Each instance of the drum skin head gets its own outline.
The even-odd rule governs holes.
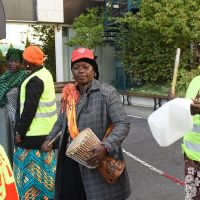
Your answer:
[[[79,163],[89,168],[96,168],[97,166],[96,164],[95,166],[89,165],[86,162],[86,161],[92,154],[92,153],[88,151],[95,146],[96,146],[102,143],[101,142],[98,138],[93,132],[90,128],[87,128],[82,131],[76,136],[68,147],[66,151],[66,155]]]

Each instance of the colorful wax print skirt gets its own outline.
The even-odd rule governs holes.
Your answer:
[[[192,160],[190,160],[186,155],[184,156],[185,162],[185,200],[200,200],[200,162]]]
[[[19,195],[21,200],[50,200],[54,199],[55,179],[56,163],[55,155],[54,151],[45,153],[40,150],[31,150],[18,147],[15,147],[15,150],[13,158],[13,170]]]

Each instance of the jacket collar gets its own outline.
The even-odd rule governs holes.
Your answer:
[[[93,80],[89,89],[89,92],[93,90],[96,90],[100,88],[100,82],[98,80],[94,79]]]
[[[100,87],[100,82],[98,80],[94,79],[93,80],[89,89],[88,93],[89,93],[94,90],[98,90]],[[77,112],[77,120],[78,120],[80,113],[83,108],[84,105],[86,101],[86,97],[80,106]]]

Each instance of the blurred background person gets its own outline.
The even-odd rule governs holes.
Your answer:
[[[57,118],[57,114],[56,105],[54,85],[52,75],[43,65],[45,56],[42,50],[36,46],[29,46],[23,52],[24,65],[29,73],[29,76],[24,81],[21,86],[20,91],[17,110],[16,132],[15,141],[16,146],[13,158],[13,168],[17,186],[21,200],[26,199],[53,199],[54,195],[54,186],[56,162],[55,156],[55,152],[53,151],[46,153],[40,150],[42,144],[52,128]]]
[[[8,68],[0,77],[0,108],[1,106],[0,113],[0,131],[1,145],[3,145],[11,163],[12,163],[13,145],[14,138],[13,133],[13,132],[15,125],[15,121],[17,105],[18,92],[21,84],[27,76],[27,72],[22,68],[22,62],[23,60],[22,55],[23,51],[19,49],[11,48],[7,51],[6,57],[8,64]]]

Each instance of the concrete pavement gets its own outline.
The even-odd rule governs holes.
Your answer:
[[[124,105],[124,107],[128,115],[135,117],[147,119],[150,114],[154,111],[153,108],[154,107],[135,106],[137,105]]]

